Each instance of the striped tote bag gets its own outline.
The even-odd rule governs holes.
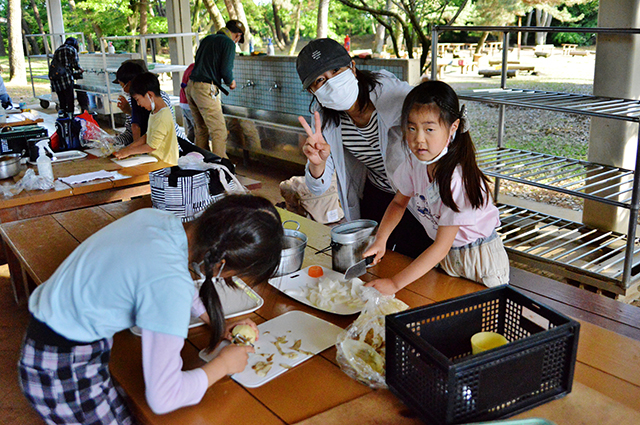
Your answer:
[[[214,168],[203,170],[182,169],[178,166],[170,167],[148,173],[151,190],[151,199],[154,208],[172,212],[186,222],[193,220],[211,204],[220,199],[228,192],[235,192],[239,183],[235,177],[225,166],[216,164]]]

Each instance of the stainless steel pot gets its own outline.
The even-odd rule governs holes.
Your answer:
[[[363,253],[369,246],[373,239],[372,235],[378,223],[374,220],[360,219],[336,226],[331,231],[332,265],[332,269],[343,274],[350,266],[363,259]]]
[[[17,154],[6,154],[0,156],[0,179],[6,179],[12,177],[16,175],[20,172],[21,168],[20,162],[21,160],[21,154],[15,153]]]
[[[286,223],[296,223],[296,229],[290,229],[284,228],[284,247],[281,254],[281,259],[278,267],[274,276],[282,276],[300,270],[304,257],[304,253],[308,239],[305,233],[299,231],[300,225],[299,223],[293,220],[287,220],[283,222],[283,228]]]

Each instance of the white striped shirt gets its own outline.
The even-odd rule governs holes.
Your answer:
[[[377,112],[375,109],[368,124],[364,127],[360,128],[355,125],[350,117],[345,113],[341,113],[342,138],[344,147],[366,166],[368,178],[375,187],[386,192],[395,193],[391,186],[386,172],[379,142]]]

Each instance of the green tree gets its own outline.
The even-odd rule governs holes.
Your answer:
[[[24,52],[21,35],[22,23],[22,13],[20,0],[8,0],[7,5],[8,38],[9,42],[9,55],[10,81],[22,85],[26,84],[26,73]]]
[[[451,24],[458,19],[466,7],[468,0],[435,0],[425,1],[401,0],[393,1],[394,8],[388,8],[385,0],[338,0],[344,5],[369,14],[381,25],[385,28],[392,42],[395,55],[400,57],[400,52],[403,42],[409,57],[413,58],[413,47],[416,43],[422,46],[420,61],[421,67],[425,67],[430,46],[430,35],[429,30],[430,24]]]

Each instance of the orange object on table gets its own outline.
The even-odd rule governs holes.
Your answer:
[[[309,276],[313,278],[317,278],[323,276],[324,272],[323,273],[322,267],[318,266],[311,266],[310,268],[309,266],[308,272]]]

